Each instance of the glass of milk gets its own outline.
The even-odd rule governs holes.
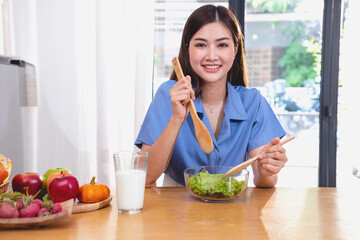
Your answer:
[[[132,214],[139,213],[143,210],[143,204],[145,188],[145,183],[147,166],[148,154],[147,152],[130,152],[115,152],[113,156],[114,156],[114,160],[116,183],[117,199],[118,213]]]

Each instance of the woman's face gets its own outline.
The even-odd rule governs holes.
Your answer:
[[[189,51],[190,63],[193,69],[201,78],[206,83],[211,83],[221,81],[226,81],[228,72],[232,66],[237,50],[237,46],[235,46],[230,30],[221,23],[219,22],[215,22],[204,25],[191,39],[189,43]]]

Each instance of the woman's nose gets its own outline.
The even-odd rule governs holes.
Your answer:
[[[218,56],[217,55],[217,50],[215,46],[212,46],[208,47],[207,55],[206,56],[207,60],[216,60]]]

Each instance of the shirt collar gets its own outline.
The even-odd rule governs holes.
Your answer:
[[[227,84],[227,94],[228,92],[227,102],[225,108],[225,113],[229,115],[229,119],[238,120],[243,120],[248,119],[248,117],[245,109],[239,91],[237,91],[237,88],[241,88],[243,86],[232,86],[228,81]]]
[[[195,108],[198,114],[200,119],[202,119],[204,115],[204,110],[201,99],[200,97],[199,97],[195,99],[194,102]]]
[[[227,94],[228,92],[227,100],[225,108],[225,114],[228,115],[229,119],[236,120],[244,120],[248,118],[241,98],[240,95],[236,89],[237,88],[242,87],[240,86],[232,86],[228,81],[227,84]],[[201,120],[204,114],[204,110],[201,99],[200,97],[195,99],[194,104],[197,112],[200,118]]]

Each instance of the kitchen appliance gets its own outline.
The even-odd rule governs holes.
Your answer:
[[[13,163],[12,175],[27,171],[37,171],[37,142],[38,101],[38,97],[36,73],[36,69],[32,64],[20,59],[0,55],[0,153],[11,159]]]

